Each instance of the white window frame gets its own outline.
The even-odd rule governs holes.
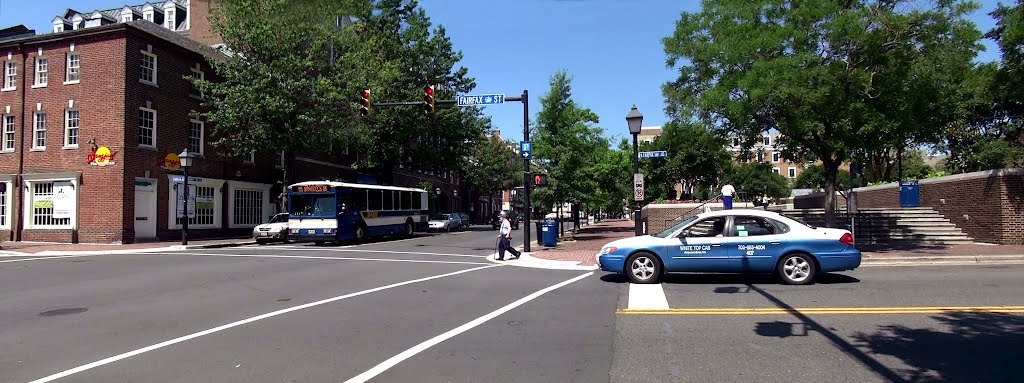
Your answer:
[[[5,62],[4,69],[4,87],[0,90],[5,91],[12,91],[17,89],[17,64],[14,60],[9,60]]]
[[[177,26],[176,24],[175,9],[173,7],[165,9],[164,16],[165,17],[164,24],[165,27],[170,30],[175,30]]]
[[[13,216],[12,214],[13,186],[13,181],[0,181],[0,185],[4,185],[4,188],[0,188],[0,210],[0,229],[10,229]]]
[[[766,135],[762,137],[762,142],[764,146],[771,146],[771,137]]]
[[[46,132],[47,128],[46,117],[46,112],[40,111],[33,112],[32,137],[32,143],[31,150],[41,151],[46,149]],[[38,145],[40,141],[41,136],[42,145]],[[40,119],[40,114],[44,118]],[[40,130],[40,121],[42,126]]]
[[[242,160],[244,164],[254,164],[255,156],[255,151],[250,151],[250,152],[243,154],[243,158]]]
[[[153,109],[144,107],[140,107],[140,114],[138,117],[138,125],[139,131],[137,131],[137,138],[139,143],[139,147],[146,148],[151,148],[155,149],[157,146],[157,142],[158,120],[157,111]],[[142,138],[141,129],[143,129],[141,112],[148,112],[152,113],[152,144],[146,144],[142,142]]]
[[[35,70],[34,81],[32,88],[40,88],[48,86],[48,57],[44,56],[36,56],[33,61]]]
[[[76,84],[80,83],[81,73],[81,60],[80,53],[76,52],[69,52],[66,56],[66,74],[64,84]],[[72,79],[71,76],[73,68],[76,78]],[[72,67],[73,60],[76,62],[76,66]]]
[[[189,96],[195,98],[200,99],[204,99],[204,96],[201,91],[195,85],[191,80],[188,80],[189,86]],[[204,71],[192,67],[191,71],[194,77],[196,77],[201,80],[205,80],[205,75]]]
[[[198,191],[198,187],[208,187],[213,189],[213,220],[212,224],[201,224],[190,222],[189,229],[217,229],[221,228],[223,200],[223,187],[225,180],[190,177],[189,185],[196,185]],[[167,197],[168,225],[168,230],[178,230],[182,229],[182,225],[177,223],[176,214],[177,200],[176,187],[180,187],[184,184],[175,178],[182,177],[178,175],[168,175],[169,192]]]
[[[773,167],[773,169],[772,169],[774,174],[778,174],[781,175],[781,168],[777,167]]]
[[[17,142],[16,131],[17,131],[16,122],[16,118],[14,114],[3,114],[0,118],[0,152],[7,153],[14,153]],[[10,119],[10,123],[8,126],[8,119]],[[11,140],[7,140],[9,136]]]
[[[64,117],[64,144],[63,148],[68,149],[74,149],[79,147],[79,142],[81,134],[81,117],[79,109],[75,108],[69,108],[65,110]],[[70,125],[71,122],[70,115],[73,111],[76,115],[75,121],[76,125],[74,128],[75,132],[74,138],[75,142],[73,144],[69,142],[71,137],[71,131],[72,127]]]
[[[772,157],[772,162],[775,163],[779,163],[781,160],[781,153],[779,152],[773,152]]]
[[[143,57],[140,61],[140,75],[139,82],[146,84],[156,86],[158,85],[158,58],[156,54],[143,50],[141,50]],[[152,80],[148,80],[144,78],[144,69],[146,69],[143,65],[146,56],[152,58]]]
[[[153,22],[155,12],[151,10],[147,11],[144,11],[143,15],[143,19],[148,21]]]
[[[202,120],[190,119],[189,132],[189,151],[200,156],[204,156],[205,138],[205,124]],[[194,147],[192,144],[195,137],[193,135],[193,129],[195,126],[199,126],[198,143],[198,147]]]
[[[794,179],[796,178],[796,167],[788,167],[788,174],[789,178]]]
[[[764,152],[759,150],[756,154],[756,159],[758,163],[760,163],[764,162]]]
[[[270,193],[271,185],[267,184],[245,182],[241,181],[228,181],[228,227],[233,229],[242,228],[252,228],[267,221],[275,212],[274,208],[270,200]],[[236,224],[235,209],[236,202],[234,197],[236,191],[253,191],[262,193],[261,201],[262,203],[260,222],[256,224]]]
[[[54,24],[54,33],[60,33],[64,31],[64,24],[62,23],[56,23],[58,24]]]
[[[27,189],[24,194],[23,219],[24,225],[26,230],[40,229],[49,230],[72,230],[77,228],[77,224],[80,190],[79,184],[77,179],[59,178],[24,179],[24,184]],[[72,199],[73,206],[71,210],[71,216],[67,225],[35,225],[35,218],[34,204],[35,198],[35,188],[36,184],[51,183],[56,182],[70,182],[74,191],[74,195]]]
[[[285,153],[286,152],[282,151],[277,153],[275,163],[275,168],[281,169],[285,167]]]

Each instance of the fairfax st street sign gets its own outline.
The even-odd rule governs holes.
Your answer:
[[[456,99],[458,106],[487,105],[496,104],[504,104],[505,94],[485,94],[483,95],[460,95],[456,96]]]
[[[639,152],[638,155],[639,158],[644,158],[663,157],[667,157],[667,151],[649,151],[645,152]]]

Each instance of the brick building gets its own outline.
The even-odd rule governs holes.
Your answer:
[[[190,236],[207,237],[245,234],[280,210],[285,158],[283,153],[250,153],[240,158],[222,155],[210,144],[211,125],[192,116],[200,108],[202,96],[186,78],[192,76],[217,79],[208,61],[225,57],[215,47],[223,41],[209,28],[209,0],[171,0],[163,2],[83,13],[71,9],[53,20],[53,32],[38,35],[22,26],[0,30],[0,59],[3,69],[0,87],[0,240],[101,243],[123,243],[180,237],[181,219],[176,217],[176,197],[183,176],[176,157],[185,148],[199,155],[190,171],[190,183],[197,185],[196,217],[189,220]],[[345,149],[339,153],[294,154],[288,182],[326,179],[411,186],[427,180],[450,196],[462,186],[456,174],[434,175],[398,168],[386,181],[358,173],[351,165],[358,159],[358,150]]]
[[[803,170],[805,165],[801,163],[792,161],[786,158],[782,154],[782,148],[778,147],[778,142],[780,138],[780,134],[776,133],[770,133],[766,134],[762,134],[760,141],[756,142],[746,153],[743,152],[740,139],[736,138],[732,138],[727,149],[732,153],[735,161],[739,163],[750,161],[769,163],[772,167],[773,173],[782,175],[790,180],[794,180]]]

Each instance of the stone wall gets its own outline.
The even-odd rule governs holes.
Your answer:
[[[678,219],[684,219],[700,213],[704,211],[704,207],[697,203],[680,203],[676,204],[649,204],[643,207],[641,211],[641,220],[645,225],[645,234],[651,234],[659,233],[669,227]],[[741,208],[754,208],[753,204],[748,202],[734,202],[733,207],[738,209]],[[714,211],[723,209],[722,203],[708,203],[706,206]]]

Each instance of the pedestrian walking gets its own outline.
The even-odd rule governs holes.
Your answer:
[[[501,221],[498,239],[498,255],[496,259],[503,262],[506,250],[510,252],[512,255],[511,259],[517,259],[520,257],[521,253],[511,246],[510,242],[511,232],[512,231],[511,224],[508,219],[506,210],[500,213],[500,219]]]
[[[721,190],[722,197],[723,203],[723,210],[732,210],[733,195],[735,194],[735,190],[733,186],[727,180]]]

